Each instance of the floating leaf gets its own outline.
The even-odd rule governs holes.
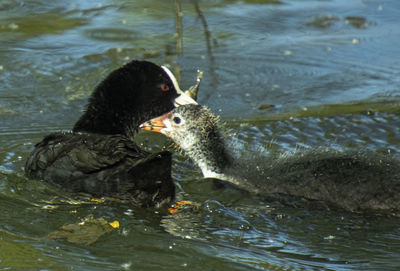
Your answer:
[[[120,224],[119,225],[119,221],[115,220],[115,221],[109,223],[110,226],[114,228],[119,228]]]
[[[68,242],[80,244],[85,244],[89,245],[97,241],[99,237],[111,231],[115,228],[119,228],[119,223],[120,222],[116,221],[109,223],[103,218],[99,218],[95,219],[93,215],[89,215],[79,222],[74,224],[67,224],[62,226],[59,230],[52,232],[46,236],[46,239],[66,239]]]

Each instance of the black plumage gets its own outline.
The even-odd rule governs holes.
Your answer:
[[[29,178],[40,179],[69,191],[89,193],[97,197],[112,197],[127,200],[135,205],[146,206],[152,206],[173,199],[175,194],[175,187],[171,175],[171,155],[168,151],[153,154],[139,148],[133,141],[133,137],[141,122],[169,111],[174,107],[174,100],[180,95],[179,88],[169,76],[164,69],[152,63],[144,61],[133,61],[114,71],[102,82],[98,85],[91,96],[86,110],[74,127],[72,132],[50,134],[37,144],[26,161],[25,170],[26,174]]]
[[[174,108],[173,101],[178,95],[177,90],[171,80],[162,68],[150,62],[144,61],[133,61],[110,73],[105,80],[96,87],[91,96],[85,112],[80,118],[74,126],[73,132],[83,132],[107,134],[123,134],[129,136],[133,136],[141,123],[151,118],[172,110]],[[167,90],[163,90],[165,86]]]

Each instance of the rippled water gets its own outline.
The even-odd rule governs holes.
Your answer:
[[[170,215],[166,209],[137,209],[125,204],[113,202],[99,203],[83,200],[37,181],[28,181],[23,174],[24,161],[36,142],[50,132],[70,129],[80,115],[93,87],[109,72],[132,59],[146,59],[160,64],[167,63],[180,70],[181,85],[185,88],[193,84],[197,68],[205,73],[199,96],[200,102],[222,116],[224,133],[236,155],[256,158],[273,154],[305,150],[322,146],[342,150],[366,149],[399,155],[400,51],[400,4],[396,1],[294,0],[278,1],[232,0],[200,1],[199,5],[211,35],[207,45],[204,27],[192,1],[183,1],[183,55],[177,56],[175,36],[175,18],[173,1],[130,1],[114,0],[92,1],[67,1],[1,0],[0,5],[0,221],[0,269],[11,270],[285,270],[398,270],[400,266],[400,232],[398,218],[370,217],[298,203],[298,207],[288,206],[272,199],[255,197],[229,187],[223,188],[202,180],[199,170],[180,154],[175,154],[174,177],[179,191],[177,200],[190,200],[199,204],[197,208]],[[46,236],[66,224],[77,223],[90,214],[110,221],[119,220],[120,228],[104,235],[92,244],[78,244],[64,240],[49,240]],[[137,140],[155,151],[166,143],[161,136],[141,133]]]

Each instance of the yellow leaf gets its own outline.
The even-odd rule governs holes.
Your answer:
[[[110,222],[109,225],[114,228],[119,228],[120,224],[119,226],[119,221],[115,220],[117,221]]]

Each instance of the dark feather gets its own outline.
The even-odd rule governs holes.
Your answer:
[[[148,206],[157,204],[166,199],[173,199],[175,193],[174,186],[171,176],[171,155],[168,151],[152,154],[142,150],[132,141],[122,135],[105,135],[81,133],[55,133],[46,137],[36,145],[34,150],[28,158],[25,167],[26,175],[31,178],[41,179],[47,182],[58,186],[72,192],[84,192],[99,197],[116,197],[141,206]]]

